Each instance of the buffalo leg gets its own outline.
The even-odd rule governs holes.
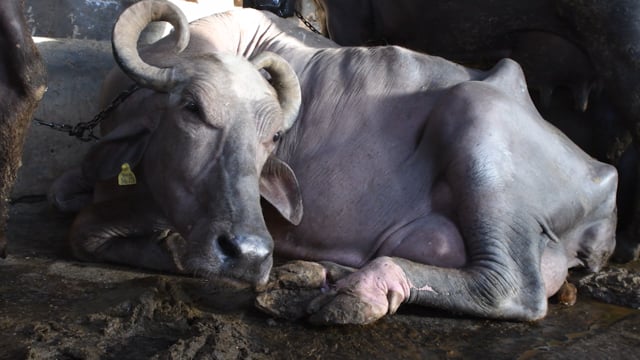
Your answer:
[[[612,167],[593,161],[561,134],[539,118],[531,103],[513,101],[500,87],[513,80],[513,73],[507,72],[508,77],[495,76],[497,86],[476,82],[464,83],[453,88],[433,112],[424,137],[428,147],[440,149],[439,156],[447,167],[443,176],[452,193],[456,223],[465,241],[468,262],[461,268],[436,267],[396,257],[378,257],[356,272],[338,281],[332,291],[319,297],[310,304],[311,321],[319,323],[369,323],[388,313],[392,313],[404,302],[482,317],[521,320],[536,320],[546,316],[547,298],[561,287],[569,267],[581,263],[596,270],[606,261],[614,247],[616,174]],[[539,146],[539,139],[546,139],[545,146]],[[531,153],[537,154],[534,162],[530,158]],[[446,139],[457,139],[452,144]]]
[[[89,181],[84,177],[80,168],[75,168],[66,172],[55,181],[51,186],[48,193],[48,199],[50,204],[59,210],[65,212],[79,212],[85,207],[91,204],[93,199],[93,183]]]
[[[72,226],[70,238],[70,244],[74,254],[78,258],[86,261],[109,262],[165,272],[182,273],[181,255],[184,248],[184,242],[178,234],[171,231],[161,217],[151,213],[149,208],[134,200],[126,201],[119,199],[119,201],[109,201],[95,204],[82,211],[77,217]]]

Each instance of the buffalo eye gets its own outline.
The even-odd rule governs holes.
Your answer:
[[[273,142],[279,142],[277,141],[281,140],[282,136],[282,132],[280,131],[279,131],[275,133],[273,137]]]
[[[188,101],[184,106],[186,110],[192,113],[196,114],[200,113],[200,108],[198,104],[194,101]]]

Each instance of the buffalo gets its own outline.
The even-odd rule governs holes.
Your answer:
[[[71,228],[70,241],[75,255],[84,260],[103,261],[206,277],[220,286],[246,286],[265,291],[274,257],[320,263],[323,292],[309,303],[304,315],[313,323],[370,323],[408,303],[495,319],[536,320],[546,316],[548,298],[561,287],[570,268],[580,266],[596,272],[605,264],[615,246],[617,171],[611,166],[594,160],[541,117],[531,101],[521,68],[506,58],[487,71],[473,70],[440,58],[397,47],[343,47],[270,14],[250,9],[239,9],[206,17],[188,25],[176,7],[162,0],[146,0],[129,7],[117,21],[113,34],[114,55],[119,65],[105,81],[104,94],[107,100],[136,83],[140,88],[104,120],[104,137],[93,147],[80,167],[63,175],[52,187],[51,198],[60,209],[80,210]],[[159,20],[172,22],[175,33],[138,51],[136,38],[148,23]]]
[[[33,114],[46,89],[46,73],[44,65],[33,41],[23,13],[23,0],[7,0],[0,3],[0,257],[5,257],[7,244],[6,233],[6,226],[9,205],[8,200],[21,163],[22,151],[27,130]]]
[[[532,0],[510,1],[455,0],[451,1],[408,0],[390,1],[364,0],[314,0],[323,33],[339,44],[345,46],[395,44],[479,68],[490,67],[506,56],[518,61],[523,68],[534,102],[545,118],[563,131],[590,155],[617,166],[620,176],[618,195],[618,241],[614,259],[621,262],[631,261],[640,255],[640,163],[638,156],[640,135],[637,115],[640,110],[640,91],[637,84],[640,79],[640,64],[637,60],[640,49],[640,4],[633,0]],[[294,0],[247,0],[244,5],[291,16],[295,7]]]

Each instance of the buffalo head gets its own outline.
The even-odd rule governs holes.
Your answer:
[[[179,9],[166,1],[154,0],[136,3],[123,13],[114,28],[113,37],[114,55],[123,72],[140,86],[153,90],[131,101],[140,101],[134,105],[147,113],[144,121],[137,120],[135,116],[119,113],[116,125],[89,154],[83,164],[84,176],[100,181],[114,179],[125,162],[134,168],[138,181],[136,192],[148,194],[151,204],[160,210],[166,226],[180,234],[184,242],[180,263],[183,271],[209,277],[217,277],[258,285],[266,282],[272,263],[273,242],[263,219],[260,202],[261,195],[294,224],[300,221],[301,205],[296,183],[290,168],[271,156],[281,135],[291,127],[297,116],[301,97],[297,76],[283,59],[272,53],[263,53],[250,61],[232,54],[207,52],[189,44],[188,24]],[[151,58],[173,59],[168,67],[156,66],[142,59],[136,45],[140,33],[150,21],[169,21],[175,28],[173,53],[156,53],[153,47],[145,53]],[[266,163],[270,173],[261,176]]]

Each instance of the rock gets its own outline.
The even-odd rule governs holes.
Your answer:
[[[640,273],[630,271],[624,268],[613,268],[583,277],[578,283],[579,290],[587,293],[592,297],[603,302],[638,309],[640,309]]]
[[[269,281],[264,290],[256,296],[255,306],[262,311],[272,316],[289,320],[297,320],[307,316],[307,308],[310,302],[321,294],[327,289],[325,268],[320,264],[312,262],[302,261],[292,261],[274,268],[270,275]]]
[[[325,281],[326,277],[326,273],[325,269],[321,264],[307,261],[292,261],[273,268],[271,272],[268,284],[266,287],[267,290],[274,289],[288,289],[311,288],[320,288],[326,285]]]
[[[266,292],[259,294],[256,298],[255,304],[257,308],[270,315],[275,317],[292,321],[298,320],[308,316],[307,308],[311,301],[322,293],[320,289],[307,289],[301,288],[299,289],[279,289]]]

